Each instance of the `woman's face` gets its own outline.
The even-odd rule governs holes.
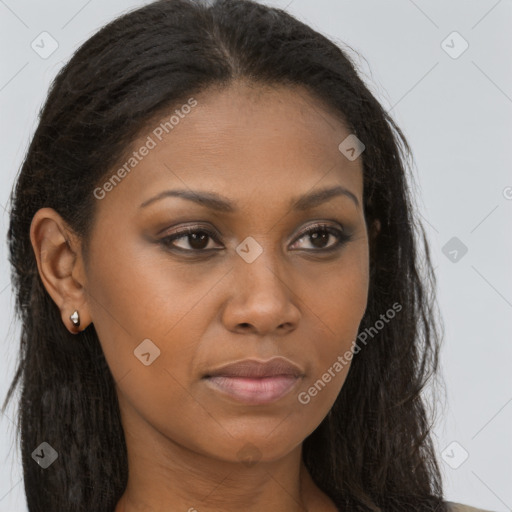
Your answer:
[[[238,83],[225,90],[209,91],[195,97],[165,126],[173,112],[143,134],[134,146],[134,160],[119,163],[107,180],[126,164],[115,183],[95,192],[97,212],[85,274],[87,306],[116,383],[123,421],[129,437],[145,436],[149,430],[193,452],[226,461],[250,459],[271,460],[284,456],[300,444],[324,419],[340,391],[351,363],[338,363],[354,342],[367,304],[369,259],[367,230],[363,210],[363,179],[361,158],[349,159],[337,147],[350,133],[303,89],[255,87]],[[236,382],[232,379],[211,380],[203,377],[221,366],[247,359],[266,361],[280,355],[298,366],[304,376],[290,381],[291,390],[272,401],[267,394],[287,381],[277,378],[262,391],[254,381],[234,396],[214,384]],[[298,208],[293,203],[316,192],[340,186],[349,193],[331,194]],[[179,190],[189,194],[215,196],[215,201],[195,201],[166,192]],[[197,236],[184,234],[171,241],[169,237],[190,226]],[[303,232],[317,226],[309,235]]]

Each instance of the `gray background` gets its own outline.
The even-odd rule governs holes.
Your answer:
[[[365,0],[361,1],[319,0],[273,0],[264,3],[284,8],[323,34],[351,46],[365,58],[355,56],[363,78],[401,127],[412,146],[418,187],[417,202],[428,231],[438,280],[439,303],[446,327],[441,363],[447,386],[447,405],[441,410],[434,432],[448,499],[500,512],[512,510],[512,387],[511,356],[512,306],[511,249],[512,177],[511,173],[512,95],[511,48],[512,4],[510,0],[461,1]],[[100,0],[0,0],[1,32],[1,62],[0,89],[2,170],[0,174],[1,235],[0,250],[0,396],[3,400],[14,371],[19,327],[13,320],[13,297],[10,285],[5,237],[8,224],[7,199],[37,121],[37,114],[53,77],[72,52],[98,29],[120,13],[145,3],[140,1]],[[15,442],[14,405],[0,419],[0,512],[26,512],[19,452]],[[45,30],[58,42],[58,49],[47,59],[41,58],[30,45]],[[443,247],[454,236],[469,249],[456,263],[443,253]],[[461,464],[464,449],[470,456]],[[466,40],[470,47],[459,55]],[[456,30],[463,39],[449,34]]]

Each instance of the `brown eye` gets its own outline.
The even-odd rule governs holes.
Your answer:
[[[162,238],[160,242],[166,249],[184,253],[207,253],[218,249],[211,245],[211,241],[219,243],[216,233],[200,226],[191,226],[180,230],[167,237]],[[347,234],[342,230],[326,224],[321,224],[310,227],[302,233],[296,241],[294,245],[299,242],[303,241],[311,243],[311,248],[303,249],[310,252],[331,252],[339,249],[347,242],[351,239],[351,235]],[[177,245],[177,241],[183,245],[181,247]]]
[[[306,250],[319,251],[331,251],[340,248],[352,237],[340,229],[339,229],[329,225],[321,224],[309,228],[302,233],[297,240],[299,242],[303,240],[309,241],[313,247],[313,249],[306,248]],[[334,238],[334,244],[329,245],[330,240]]]
[[[208,245],[211,240],[217,241],[216,235],[210,231],[196,226],[197,227],[189,227],[181,230],[160,240],[161,243],[168,248],[186,252],[194,252],[209,251]],[[179,247],[173,242],[183,239],[183,243],[189,247]]]

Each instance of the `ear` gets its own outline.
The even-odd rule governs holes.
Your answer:
[[[381,223],[379,219],[374,219],[369,229],[369,237],[370,255],[370,259],[372,266],[372,270],[376,259],[375,252],[377,243],[376,242],[379,234],[381,230]]]
[[[381,229],[381,223],[379,219],[375,219],[372,223],[371,227],[370,228],[370,238],[372,243],[374,243]]]
[[[76,334],[86,328],[91,322],[85,286],[86,282],[80,241],[58,213],[50,208],[42,208],[36,212],[32,220],[30,230],[30,238],[37,262],[38,271],[45,288],[61,312],[62,321],[71,333]],[[76,327],[70,318],[75,310],[79,312],[80,318],[80,326]]]

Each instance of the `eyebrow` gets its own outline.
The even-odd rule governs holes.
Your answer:
[[[216,193],[203,191],[194,191],[183,189],[176,189],[172,190],[166,190],[143,202],[139,208],[144,208],[157,201],[167,197],[177,197],[189,200],[216,211],[228,213],[233,213],[237,211],[237,207],[228,199]],[[337,186],[333,187],[316,190],[301,196],[292,198],[289,205],[293,209],[303,211],[315,207],[336,197],[343,196],[350,198],[359,209],[360,205],[358,198],[349,190],[342,186]]]

